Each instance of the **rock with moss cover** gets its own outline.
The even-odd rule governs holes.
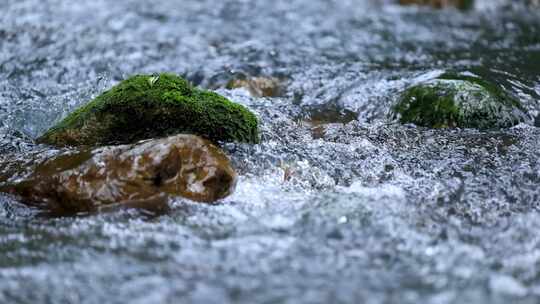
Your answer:
[[[232,102],[215,93],[194,88],[184,78],[171,74],[160,74],[158,75],[136,75],[125,80],[73,112],[39,138],[38,142],[62,146],[74,146],[85,145],[94,146],[107,144],[132,143],[142,139],[161,137],[173,134],[186,133],[198,135],[213,141],[258,143],[259,139],[258,130],[258,122],[256,116],[243,106]]]
[[[411,123],[421,126],[433,128],[476,128],[483,129],[511,127],[528,118],[519,101],[509,96],[501,89],[493,84],[475,76],[452,73],[444,73],[436,78],[416,85],[406,90],[392,109],[391,116],[402,123]]]

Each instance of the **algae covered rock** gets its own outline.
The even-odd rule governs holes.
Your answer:
[[[495,85],[475,76],[452,73],[445,73],[436,78],[416,85],[406,90],[402,95],[396,105],[393,106],[391,113],[392,117],[402,123],[411,123],[421,126],[433,128],[475,128],[484,129],[509,127],[527,119],[526,115],[519,101],[509,96],[501,89]]]
[[[141,207],[150,209],[166,204],[168,196],[179,196],[201,202],[213,202],[226,196],[232,192],[236,183],[236,175],[226,155],[209,141],[193,135],[177,135],[166,138],[145,141],[131,145],[107,146],[92,150],[87,148],[75,151],[70,151],[42,161],[33,168],[32,172],[9,182],[0,183],[0,191],[18,196],[24,203],[44,209],[58,215],[67,215],[76,213],[100,211],[113,206]]]
[[[242,105],[234,103],[215,93],[194,88],[184,79],[172,74],[160,74],[158,75],[137,75],[125,80],[73,112],[39,138],[38,142],[61,146],[72,145],[96,145],[126,143],[132,143],[138,140],[182,133],[195,134],[214,141],[258,143],[259,139],[257,117]]]

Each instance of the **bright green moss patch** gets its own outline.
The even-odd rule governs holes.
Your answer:
[[[125,80],[73,112],[39,138],[39,142],[62,146],[69,145],[98,145],[134,142],[143,139],[152,138],[181,133],[195,134],[214,141],[259,143],[258,121],[254,114],[241,105],[234,103],[215,93],[194,88],[184,79],[172,74],[160,74],[158,75],[137,75]]]
[[[392,117],[403,123],[409,123],[432,128],[476,128],[483,129],[509,127],[527,119],[520,102],[506,94],[503,90],[491,83],[477,77],[452,73],[445,73],[436,78],[414,86],[406,90],[392,109]]]

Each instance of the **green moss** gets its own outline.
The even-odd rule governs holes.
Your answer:
[[[420,126],[435,128],[457,127],[462,128],[477,128],[482,129],[510,127],[526,119],[526,115],[519,101],[509,96],[497,86],[478,77],[449,72],[441,75],[435,79],[416,85],[408,89],[403,93],[398,102],[392,109],[392,117],[403,123],[413,123]]]
[[[229,141],[255,143],[259,141],[257,117],[247,109],[241,105],[232,102],[216,93],[200,90],[191,86],[187,81],[173,74],[160,74],[158,75],[137,75],[125,80],[73,112],[39,138],[39,142],[57,145],[97,145],[135,142],[142,139],[160,137],[173,134],[184,133],[196,134],[214,141]]]
[[[473,8],[474,6],[474,0],[462,0],[459,4],[458,8],[464,10],[468,10]]]

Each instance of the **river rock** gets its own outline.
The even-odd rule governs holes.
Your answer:
[[[125,80],[73,112],[39,138],[37,142],[63,146],[78,146],[82,145],[95,146],[110,144],[134,143],[139,140],[182,133],[198,135],[213,141],[258,143],[259,139],[258,130],[258,121],[255,115],[242,105],[234,103],[216,93],[195,88],[182,78],[172,74],[160,74],[158,75],[136,75]]]
[[[459,9],[468,9],[472,8],[474,4],[474,0],[399,0],[399,4],[404,5],[424,5],[431,6],[435,8],[455,7]]]
[[[250,77],[252,78],[234,79],[229,82],[226,87],[229,89],[240,88],[244,88],[248,90],[250,94],[254,97],[276,97],[280,96],[283,90],[282,86],[282,82],[278,78],[272,77]]]
[[[392,108],[391,113],[392,118],[402,123],[411,123],[421,126],[433,128],[474,128],[485,129],[510,127],[528,119],[526,114],[519,101],[509,96],[499,87],[476,76],[451,73],[444,73],[438,77],[413,86],[407,89]]]
[[[193,135],[177,135],[167,138],[145,141],[131,145],[109,146],[93,149],[82,149],[61,154],[43,161],[36,166],[31,174],[0,185],[0,191],[9,193],[19,197],[24,203],[46,209],[56,214],[68,214],[99,211],[112,206],[145,206],[163,204],[169,196],[181,196],[195,201],[212,203],[228,195],[233,191],[236,181],[236,175],[226,155],[209,141]]]

